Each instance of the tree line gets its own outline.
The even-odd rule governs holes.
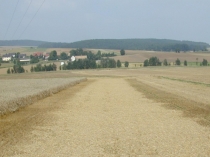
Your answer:
[[[60,70],[65,70],[82,69],[88,69],[105,68],[116,68],[116,67],[120,68],[122,64],[119,59],[118,61],[117,59],[117,63],[114,59],[108,58],[102,58],[97,64],[96,60],[84,59],[74,60],[76,61],[65,63],[61,66],[60,65]],[[127,61],[126,64],[128,68],[129,63]]]
[[[162,65],[167,66],[171,64],[169,63],[168,63],[167,59],[164,59],[162,63],[159,59],[160,58],[154,57],[150,57],[150,58],[145,60],[144,63],[144,65],[145,67],[150,66],[160,66]],[[208,61],[206,59],[202,59],[204,60],[200,63],[200,66],[208,66]],[[175,61],[175,65],[181,65],[181,62],[179,58],[178,57]],[[189,65],[188,64],[187,60],[184,60],[183,65],[185,66]]]
[[[46,48],[83,48],[104,49],[122,49],[139,50],[160,51],[172,51],[176,52],[185,51],[206,51],[209,46],[210,48],[210,45],[206,43],[202,42],[184,41],[175,40],[161,39],[95,39],[93,40],[87,40],[70,43],[56,43],[50,42],[41,44],[39,47]]]
[[[16,57],[13,61],[14,64],[12,68],[8,68],[7,70],[7,74],[19,73],[23,73],[26,72],[26,71],[22,65],[18,58],[18,56],[16,56]]]
[[[56,64],[52,63],[54,64],[45,65],[47,64],[44,65],[38,64],[35,66],[31,66],[31,67],[30,71],[33,72],[49,71],[56,71],[57,67]]]

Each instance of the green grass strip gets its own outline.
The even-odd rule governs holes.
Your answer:
[[[201,85],[205,86],[210,87],[210,84],[199,82],[192,81],[188,80],[178,79],[172,78],[161,76],[158,77],[161,78],[175,81],[184,82],[193,84],[197,85]]]

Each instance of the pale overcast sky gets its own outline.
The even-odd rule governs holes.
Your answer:
[[[0,0],[0,40],[26,39],[59,42],[70,42],[89,39],[110,39],[145,38],[172,39],[183,40],[200,41],[210,43],[210,0]]]

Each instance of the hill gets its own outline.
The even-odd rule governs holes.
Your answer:
[[[206,43],[202,42],[184,41],[175,40],[163,39],[92,39],[94,40],[89,40],[79,41],[71,43],[59,43],[47,42],[40,45],[39,47],[46,48],[81,48],[102,49],[121,49],[138,50],[142,50],[163,51],[201,51],[199,50],[205,51],[210,45]]]
[[[46,42],[43,41],[31,40],[30,40],[0,40],[0,46],[38,46]]]

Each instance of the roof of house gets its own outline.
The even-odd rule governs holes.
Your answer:
[[[19,58],[25,58],[26,56],[26,54],[19,54]]]
[[[9,53],[2,56],[3,57],[13,57],[11,56],[16,55],[16,53]]]
[[[43,52],[36,52],[32,55],[35,56],[42,56],[43,54]]]
[[[47,57],[45,56],[50,56],[50,53],[47,53],[43,56]]]
[[[10,54],[6,54],[2,56],[2,58],[5,57],[11,57],[11,55]]]
[[[75,56],[76,59],[87,59],[87,56]]]

